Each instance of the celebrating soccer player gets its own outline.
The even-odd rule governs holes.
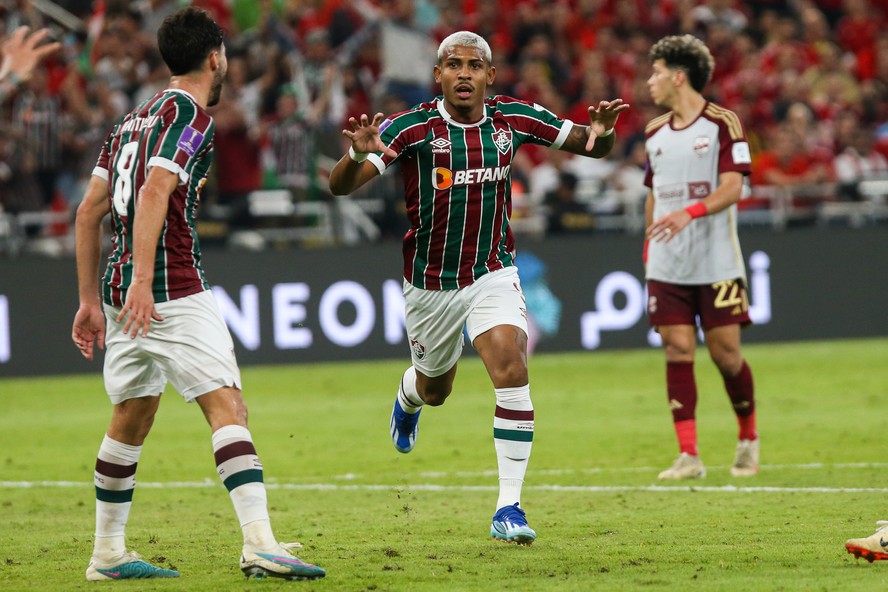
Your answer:
[[[94,345],[107,347],[104,369],[105,387],[114,406],[110,425],[99,450],[95,467],[96,523],[94,551],[85,575],[88,580],[178,577],[179,572],[150,564],[125,547],[124,533],[132,502],[137,464],[168,380],[188,402],[197,402],[212,430],[212,442],[218,473],[232,501],[244,535],[240,567],[247,576],[313,579],[325,576],[324,569],[300,561],[287,550],[294,546],[277,542],[270,526],[263,472],[247,424],[247,410],[241,394],[241,379],[230,335],[205,278],[195,226],[199,198],[213,155],[213,119],[204,109],[217,103],[228,66],[222,30],[205,12],[192,6],[167,17],[158,31],[158,48],[172,75],[168,87],[140,105],[109,132],[76,217],[76,249],[80,302],[72,330],[73,341],[87,359],[93,359]],[[102,221],[110,213],[114,247],[99,291]]]
[[[589,107],[590,126],[580,125],[560,118],[540,106],[505,96],[485,96],[496,75],[489,45],[480,35],[461,30],[441,41],[433,74],[443,95],[383,120],[383,114],[350,118],[352,129],[342,131],[353,143],[331,172],[329,186],[334,195],[349,194],[397,162],[401,164],[410,228],[403,239],[406,324],[412,363],[401,378],[391,417],[390,430],[395,449],[408,454],[416,444],[420,412],[424,405],[441,406],[450,395],[464,342],[464,326],[493,383],[496,404],[493,422],[493,438],[498,463],[500,488],[490,531],[493,538],[529,546],[537,535],[528,525],[520,498],[534,433],[534,415],[527,368],[527,325],[525,304],[515,263],[515,246],[509,222],[511,211],[511,163],[522,143],[533,143],[596,158],[607,156],[614,144],[614,126],[619,114],[629,107],[618,99]]]
[[[750,323],[745,269],[737,234],[736,202],[740,199],[745,176],[750,173],[750,153],[743,126],[735,113],[707,101],[701,94],[712,73],[715,63],[707,47],[698,39],[690,35],[664,37],[649,50],[653,69],[647,83],[654,102],[670,111],[648,123],[646,130],[647,173],[645,183],[650,189],[645,203],[646,231],[645,251],[649,321],[662,337],[666,359],[666,386],[680,453],[672,466],[659,474],[660,479],[704,478],[706,471],[698,452],[695,417],[697,389],[693,371],[698,317],[711,358],[720,372],[739,424],[739,439],[731,471],[733,476],[749,476],[758,473],[759,443],[756,429],[753,377],[740,349],[740,328]]]

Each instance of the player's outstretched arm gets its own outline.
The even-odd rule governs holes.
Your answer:
[[[620,113],[631,107],[618,98],[611,101],[600,101],[598,105],[589,106],[590,126],[575,125],[561,149],[575,154],[597,158],[603,157],[609,154],[615,144],[615,138],[613,130]]]
[[[393,158],[397,156],[396,152],[386,146],[381,140],[379,134],[379,127],[384,117],[382,113],[377,113],[372,120],[364,113],[358,118],[350,117],[349,122],[353,130],[343,129],[342,134],[351,140],[352,144],[349,150],[332,169],[329,178],[329,189],[335,195],[345,195],[349,194],[380,173],[374,164],[365,161],[369,153],[381,152]]]

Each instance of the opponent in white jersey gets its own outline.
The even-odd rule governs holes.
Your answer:
[[[667,394],[681,453],[670,468],[660,473],[660,479],[702,478],[706,472],[697,449],[695,414],[697,391],[693,368],[698,317],[709,353],[722,375],[739,423],[739,440],[731,473],[735,476],[749,476],[758,473],[758,447],[752,374],[740,351],[740,327],[749,324],[745,269],[737,235],[736,204],[740,198],[744,177],[750,173],[750,154],[743,127],[735,113],[709,102],[701,95],[715,65],[707,46],[691,35],[664,37],[652,47],[649,55],[654,69],[647,83],[654,102],[671,110],[650,122],[646,129],[647,170],[645,183],[650,189],[645,206],[647,228],[645,252],[649,320],[662,336],[667,364]]]

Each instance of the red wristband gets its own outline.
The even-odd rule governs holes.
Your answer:
[[[692,219],[694,219],[708,215],[708,210],[704,203],[700,201],[689,206],[685,208],[685,211],[690,214]]]
[[[642,252],[643,263],[646,263],[648,259],[649,240],[645,239],[643,246],[643,254]]]

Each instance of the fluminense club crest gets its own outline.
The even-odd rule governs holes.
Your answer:
[[[425,347],[416,340],[411,338],[410,341],[410,346],[413,352],[417,359],[422,360],[425,355]]]
[[[511,132],[502,129],[491,135],[495,144],[499,151],[503,154],[507,154],[511,147],[512,142],[511,137]]]

